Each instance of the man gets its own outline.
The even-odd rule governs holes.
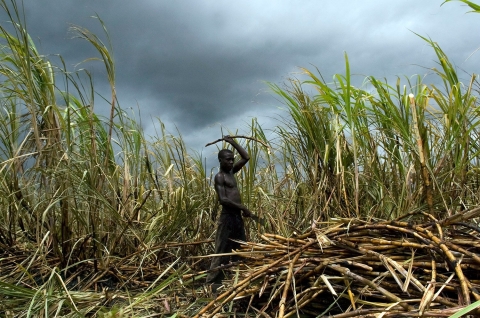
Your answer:
[[[218,196],[219,201],[222,206],[222,209],[218,223],[215,242],[215,254],[229,253],[234,249],[240,248],[240,244],[231,240],[235,240],[246,241],[245,229],[242,217],[242,211],[244,217],[250,217],[251,213],[245,206],[241,204],[241,197],[234,174],[238,172],[247,163],[250,158],[247,152],[229,136],[225,136],[223,139],[234,147],[241,156],[240,160],[234,163],[234,154],[231,150],[225,149],[221,150],[218,154],[220,166],[220,170],[216,175],[214,179],[215,190]],[[210,271],[207,277],[207,283],[213,283],[212,290],[216,291],[224,276],[222,270]],[[228,262],[230,257],[226,256],[222,256],[213,258],[210,269],[213,269]]]

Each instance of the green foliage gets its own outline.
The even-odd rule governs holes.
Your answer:
[[[286,171],[300,167],[299,171],[291,173],[296,176],[295,185],[306,184],[309,191],[306,197],[311,201],[310,209],[325,211],[328,215],[318,215],[325,220],[331,217],[348,217],[352,216],[389,218],[398,216],[410,211],[425,209],[431,214],[440,218],[475,204],[478,190],[471,177],[476,170],[478,117],[477,98],[473,93],[474,74],[466,88],[459,81],[454,68],[438,45],[427,38],[423,38],[436,51],[441,69],[432,69],[443,84],[443,88],[422,83],[419,76],[413,86],[409,80],[403,87],[399,78],[395,87],[373,77],[368,77],[363,89],[351,86],[348,62],[346,57],[346,75],[335,75],[333,83],[326,83],[322,78],[304,68],[305,80],[292,79],[285,89],[272,85],[273,90],[284,99],[292,119],[285,120],[283,127],[279,127],[279,133],[287,150],[284,159],[289,162],[286,166]],[[312,96],[306,93],[312,86],[318,94]]]
[[[118,106],[114,87],[115,73],[112,53],[97,36],[80,27],[74,27],[73,31],[96,48],[105,65],[112,90],[111,100],[104,99],[112,111],[109,118],[102,118],[93,111],[96,107],[95,92],[89,71],[69,72],[61,59],[58,67],[38,51],[23,27],[21,11],[14,2],[1,1],[1,5],[12,21],[12,29],[0,28],[1,43],[0,52],[0,99],[1,103],[0,128],[0,207],[0,249],[16,248],[35,251],[25,264],[9,265],[11,270],[0,272],[2,279],[6,284],[0,294],[1,301],[6,307],[0,309],[4,314],[17,306],[30,304],[26,316],[50,316],[53,312],[62,313],[78,306],[81,300],[69,295],[70,291],[54,280],[67,278],[72,285],[71,279],[80,273],[88,279],[82,286],[87,289],[123,257],[129,256],[130,267],[156,264],[160,255],[151,249],[165,242],[185,242],[210,236],[215,225],[210,221],[215,198],[201,159],[189,155],[182,138],[167,134],[163,128],[159,136],[146,139],[140,126]],[[166,286],[177,284],[179,274],[171,266],[167,266],[166,275],[152,285],[157,296]],[[164,259],[169,260],[186,253],[205,254],[209,251],[178,249]],[[38,266],[49,268],[54,264],[58,267],[51,276]],[[82,314],[91,313],[96,307],[87,306]],[[150,296],[134,302],[137,306],[149,300]],[[22,294],[24,298],[10,297],[12,291]],[[177,269],[181,272],[187,271],[181,266]],[[58,304],[50,307],[50,300]],[[0,261],[8,263],[8,258]],[[25,284],[31,288],[20,287]]]
[[[479,300],[460,310],[456,313],[448,317],[449,318],[458,318],[462,317],[467,314],[476,309],[480,307],[480,300]]]
[[[11,30],[0,26],[0,161],[0,248],[31,251],[22,263],[8,263],[8,270],[0,272],[0,313],[22,308],[23,316],[84,315],[122,316],[133,315],[137,307],[156,302],[162,293],[171,288],[182,290],[190,287],[179,278],[189,270],[184,256],[203,255],[212,252],[212,245],[191,245],[165,252],[161,248],[170,242],[183,243],[213,238],[218,204],[212,184],[213,171],[207,172],[203,156],[189,152],[180,134],[170,134],[159,119],[157,135],[145,136],[135,117],[119,107],[115,90],[115,65],[110,45],[105,45],[101,38],[80,27],[72,28],[79,38],[95,48],[104,64],[111,89],[111,98],[102,98],[111,111],[107,119],[94,112],[99,105],[89,71],[69,72],[60,58],[59,66],[38,52],[27,32],[15,1],[2,0],[0,4],[12,21]],[[352,85],[349,59],[345,54],[345,74],[336,74],[329,83],[317,71],[303,70],[302,78],[292,78],[284,88],[272,83],[268,86],[286,103],[286,112],[273,132],[265,132],[255,119],[250,126],[250,136],[265,143],[269,148],[251,140],[239,140],[252,157],[238,177],[243,200],[256,214],[268,220],[265,228],[247,221],[249,239],[254,240],[265,230],[287,236],[305,231],[315,222],[324,222],[337,217],[381,218],[390,219],[412,212],[427,212],[439,219],[478,204],[479,197],[480,145],[478,141],[478,84],[474,75],[466,85],[460,82],[454,67],[437,43],[422,37],[436,53],[439,66],[431,69],[440,85],[400,79],[393,85],[384,80],[368,76],[360,89]],[[159,267],[151,286],[135,297],[126,291],[128,303],[91,306],[102,299],[90,289],[102,276],[120,263],[145,278],[145,266]],[[75,285],[71,278],[87,267],[84,285]],[[125,286],[133,276],[122,281]]]
[[[465,0],[447,0],[443,2],[442,5],[448,2],[455,1],[456,1],[462,2],[468,5],[471,9],[474,9],[470,12],[480,13],[480,5],[477,4],[471,1]]]

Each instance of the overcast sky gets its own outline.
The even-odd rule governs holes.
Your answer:
[[[25,0],[24,4],[28,30],[42,54],[61,54],[71,69],[79,62],[96,55],[88,43],[74,38],[69,29],[70,24],[80,25],[103,37],[98,21],[89,17],[98,14],[105,23],[112,41],[117,73],[117,93],[122,108],[140,108],[143,125],[147,134],[153,134],[152,118],[160,117],[170,129],[178,128],[190,147],[201,152],[205,144],[221,137],[221,127],[244,133],[253,116],[267,127],[271,127],[275,116],[283,105],[269,90],[264,81],[280,84],[299,71],[298,67],[319,68],[327,81],[336,73],[344,73],[344,51],[348,54],[352,73],[358,74],[359,83],[367,75],[389,78],[429,73],[420,66],[435,67],[435,57],[431,48],[411,31],[437,41],[458,68],[470,73],[479,73],[480,51],[468,58],[480,45],[480,15],[468,12],[469,8],[459,2],[453,2],[442,5],[443,0],[334,0],[242,0],[238,1],[206,0],[40,0]],[[106,76],[100,69],[88,64],[82,66],[93,70],[97,90],[105,91]]]

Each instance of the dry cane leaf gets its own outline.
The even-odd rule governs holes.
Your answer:
[[[435,282],[431,282],[427,287],[421,300],[419,307],[419,316],[422,316],[425,310],[428,309],[429,306],[434,296],[435,288]]]
[[[388,311],[389,310],[400,303],[401,302],[398,302],[394,303],[388,307],[381,313],[375,314],[375,317],[378,318],[382,318]]]
[[[167,299],[164,299],[164,306],[168,314],[169,312],[170,314],[171,309]]]
[[[386,258],[387,262],[391,265],[401,274],[406,278],[408,277],[408,274],[406,270],[395,261],[394,260],[390,258]],[[421,284],[421,282],[416,279],[413,275],[410,275],[410,280],[415,287],[420,291],[424,291],[425,287]],[[400,286],[401,288],[403,287],[401,286]]]
[[[266,288],[268,284],[268,275],[266,275],[264,279],[264,281],[261,288],[260,289],[259,293],[259,297],[261,297]]]
[[[439,289],[435,295],[434,296],[432,300],[433,302],[436,298],[442,291],[445,287],[451,280],[452,279],[454,278],[455,274],[456,273],[452,273],[450,276]]]
[[[414,256],[415,252],[412,248],[412,255],[409,266],[406,278],[403,286],[402,287],[402,291],[405,292],[407,291],[408,287],[409,284],[412,277],[412,267],[413,269]]]
[[[323,247],[326,247],[332,245],[333,243],[322,231],[316,228],[315,227],[314,231],[319,245],[322,253],[323,253]]]
[[[389,264],[388,260],[385,256],[381,255],[380,254],[380,259],[382,263],[383,263],[385,267],[390,273],[401,289],[403,285],[403,284],[400,278],[396,275],[395,271]]]
[[[337,294],[328,280],[328,278],[324,275],[322,273],[321,277],[327,287],[334,296],[338,296]]]

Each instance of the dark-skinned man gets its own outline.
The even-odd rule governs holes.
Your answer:
[[[244,224],[242,217],[250,217],[251,213],[246,206],[241,203],[241,197],[236,180],[235,175],[248,161],[250,157],[246,151],[229,136],[225,136],[223,139],[235,148],[242,158],[238,161],[234,163],[234,154],[231,150],[225,149],[221,150],[218,154],[218,158],[220,165],[220,170],[214,178],[215,190],[222,208],[217,228],[215,243],[215,254],[230,253],[232,250],[240,247],[239,243],[231,240],[245,241],[246,239]],[[224,275],[222,270],[214,270],[208,273],[207,280],[207,284],[212,284],[212,291],[215,291],[220,285]],[[227,264],[231,257],[228,256],[213,257],[210,268],[211,270],[223,264]]]

